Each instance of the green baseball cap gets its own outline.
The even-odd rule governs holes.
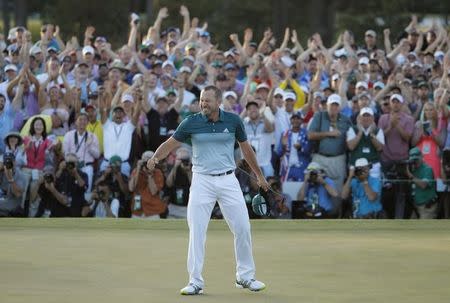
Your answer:
[[[122,160],[120,156],[116,155],[115,155],[111,157],[109,161],[111,165],[116,166],[120,166],[122,162]]]
[[[419,148],[417,147],[412,148],[409,152],[409,159],[411,160],[422,159],[422,154]]]

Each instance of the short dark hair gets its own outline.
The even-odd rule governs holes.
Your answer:
[[[29,129],[30,135],[34,136],[36,132],[35,133],[35,129],[34,125],[38,120],[42,121],[43,125],[43,129],[42,136],[44,140],[45,140],[47,136],[46,129],[46,125],[45,120],[41,117],[36,117],[31,121],[30,126],[30,131]]]
[[[214,91],[214,96],[215,94],[216,100],[222,101],[222,93],[220,89],[213,85],[207,85],[202,91],[202,92],[209,91]]]
[[[96,185],[98,189],[98,187],[107,187],[110,191],[111,189],[109,183],[105,181],[102,181],[100,182]]]

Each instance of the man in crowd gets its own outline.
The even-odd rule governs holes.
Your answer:
[[[307,168],[304,181],[298,194],[298,200],[303,202],[303,216],[307,218],[329,218],[335,216],[335,207],[332,199],[338,197],[338,193],[334,181],[325,174],[319,163],[311,162]]]
[[[273,123],[269,121],[264,112],[262,118],[261,116],[258,104],[252,101],[247,103],[246,108],[248,119],[243,122],[248,139],[256,154],[258,162],[263,172],[266,177],[274,175],[274,170],[271,163],[271,146],[273,138],[273,134],[274,128]]]
[[[169,210],[168,218],[187,218],[187,208],[189,197],[189,189],[191,185],[192,177],[192,166],[190,152],[187,148],[181,147],[176,152],[176,160],[174,165],[169,173],[166,181],[167,191],[169,198],[168,212]]]
[[[22,196],[25,190],[26,182],[25,176],[22,172],[20,168],[15,165],[15,158],[13,153],[5,153],[0,161],[0,217],[11,216],[21,216],[22,210],[21,208]]]
[[[99,158],[100,155],[98,139],[93,133],[87,131],[86,129],[88,122],[88,115],[84,113],[80,113],[77,118],[76,123],[76,129],[68,132],[65,134],[63,142],[63,150],[65,154],[71,153],[76,154],[79,161],[77,165],[88,177],[87,192],[91,192],[94,175],[94,169],[93,165],[95,160]]]
[[[363,218],[374,219],[382,217],[381,192],[381,188],[382,184],[379,177],[372,177],[370,174],[370,162],[365,158],[358,158],[350,169],[346,183],[344,185],[342,193],[342,199],[348,199],[351,194],[351,198],[353,209],[352,213],[354,218]]]

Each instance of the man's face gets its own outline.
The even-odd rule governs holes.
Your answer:
[[[88,116],[89,121],[96,121],[97,115],[97,113],[95,109],[93,108],[89,108],[86,112]]]
[[[120,124],[122,123],[125,113],[124,112],[122,109],[119,108],[117,109],[113,112],[113,119],[115,123]]]
[[[376,41],[376,40],[373,36],[369,35],[365,35],[365,42],[367,46],[371,47],[375,45]]]
[[[11,70],[6,71],[6,76],[9,81],[13,80],[16,76],[17,74],[14,70],[10,69]]]
[[[0,110],[1,112],[4,108],[6,103],[6,101],[4,97],[0,97]]]
[[[371,106],[370,105],[370,102],[369,97],[368,99],[365,95],[364,97],[359,98],[358,103],[360,108],[367,107]]]
[[[151,88],[152,88],[156,87],[157,83],[157,76],[155,74],[151,73],[146,73],[144,77],[144,82]]]
[[[200,101],[200,106],[201,110],[204,115],[208,116],[218,111],[220,104],[220,100],[217,99],[213,90],[206,90],[208,91],[203,91],[201,92]]]
[[[229,85],[229,81],[227,78],[226,80],[216,81],[216,85],[220,90],[224,91],[228,89]]]
[[[394,99],[390,101],[391,109],[394,112],[400,112],[402,105],[402,104],[399,100],[395,99]]]
[[[259,108],[255,105],[250,105],[247,109],[247,113],[248,115],[251,120],[257,120],[259,117]]]
[[[365,113],[361,118],[361,123],[364,128],[368,128],[374,121],[374,117],[371,115],[367,113]]]
[[[294,108],[294,105],[295,103],[293,99],[287,99],[285,102],[285,110],[288,112],[292,112]]]
[[[114,82],[117,82],[121,80],[122,79],[122,75],[121,71],[115,68],[109,71],[109,79]]]
[[[317,61],[315,60],[310,60],[308,64],[308,68],[311,73],[315,73],[317,70]]]
[[[428,97],[429,91],[427,87],[423,86],[419,88],[418,93],[419,97],[422,98]]]
[[[339,114],[340,110],[340,108],[339,104],[335,103],[331,103],[333,104],[329,104],[328,103],[327,108],[329,115],[335,116]]]
[[[168,109],[169,105],[166,101],[160,100],[159,100],[156,105],[156,109],[160,115],[163,115],[168,112]]]
[[[291,121],[291,124],[292,128],[300,128],[302,121],[299,117],[295,116],[293,117],[292,117],[290,121]]]
[[[269,93],[269,89],[265,88],[261,88],[256,91],[256,95],[263,100],[267,100]]]

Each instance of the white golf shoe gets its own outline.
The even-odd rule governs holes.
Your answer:
[[[192,283],[189,283],[188,285],[180,290],[180,294],[183,295],[196,295],[203,294],[203,289],[200,287]]]
[[[235,286],[238,288],[244,289],[246,288],[252,291],[260,291],[265,289],[266,287],[266,286],[263,282],[253,279],[249,280],[236,280]]]

